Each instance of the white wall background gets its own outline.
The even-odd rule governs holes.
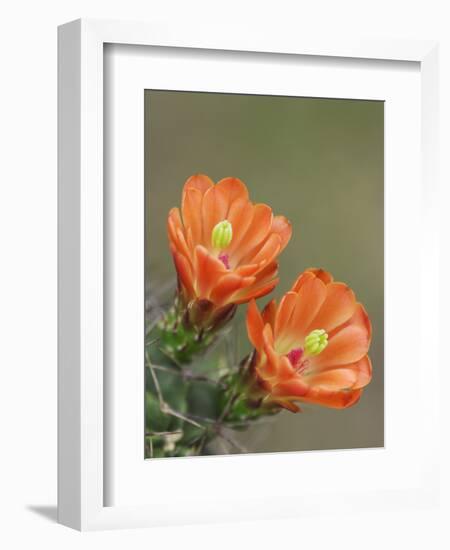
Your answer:
[[[340,548],[425,547],[437,549],[450,547],[450,534],[446,526],[450,510],[402,511],[397,515],[307,518],[266,523],[81,534],[56,525],[56,290],[56,25],[81,17],[128,19],[182,19],[196,32],[214,22],[230,25],[230,33],[246,26],[286,27],[286,32],[301,33],[303,29],[317,28],[317,34],[356,33],[381,36],[441,39],[442,61],[441,98],[450,97],[450,27],[445,0],[398,1],[326,0],[316,2],[297,0],[258,1],[230,0],[169,0],[157,3],[150,0],[81,0],[49,1],[16,0],[4,3],[1,9],[0,164],[0,532],[0,547],[10,550],[29,546],[52,548],[137,548],[144,547],[209,549],[257,547]],[[449,235],[449,169],[442,160],[441,167],[444,193],[442,231]],[[448,100],[441,107],[442,156],[448,158],[450,125]],[[446,393],[449,381],[448,371],[444,371],[442,379],[443,413],[450,419]],[[449,426],[443,423],[443,464],[449,460]],[[449,278],[448,260],[444,267],[443,301],[450,305],[446,282]],[[449,324],[442,314],[442,339],[445,345]],[[450,494],[448,476],[444,470],[444,482],[447,492],[443,499],[448,506]],[[446,236],[446,261],[449,248]]]

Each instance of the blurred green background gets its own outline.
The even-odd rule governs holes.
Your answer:
[[[166,217],[170,207],[179,206],[183,182],[193,173],[203,172],[216,181],[226,176],[240,177],[247,185],[253,202],[267,202],[276,214],[285,214],[293,223],[293,237],[280,258],[280,283],[273,295],[279,297],[288,290],[298,273],[311,266],[327,269],[339,280],[349,284],[368,311],[373,325],[373,340],[370,352],[373,365],[373,379],[357,405],[347,410],[334,410],[306,404],[302,415],[283,411],[264,426],[256,426],[238,437],[250,452],[265,452],[370,447],[384,446],[384,355],[383,346],[384,286],[384,103],[377,101],[346,100],[160,91],[146,90],[145,95],[146,277],[146,299],[175,284],[175,273],[167,244]],[[242,356],[250,350],[244,323],[246,306],[241,306],[235,321],[239,326],[239,345]],[[272,296],[258,300],[261,307]]]

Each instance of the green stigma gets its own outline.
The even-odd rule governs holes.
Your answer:
[[[223,220],[215,225],[212,231],[211,238],[211,244],[214,249],[222,250],[229,246],[232,240],[232,227],[231,223],[227,220]]]
[[[319,354],[325,349],[328,344],[328,335],[326,331],[322,329],[316,329],[309,333],[305,339],[305,343],[304,348],[306,354],[310,356],[314,356]]]

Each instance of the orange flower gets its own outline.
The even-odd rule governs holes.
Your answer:
[[[332,275],[322,270],[310,269],[299,276],[291,290],[284,295],[278,307],[272,299],[261,314],[253,300],[249,305],[247,316],[247,329],[249,337],[256,350],[253,367],[264,401],[275,403],[294,412],[301,410],[294,401],[314,403],[333,408],[344,408],[354,405],[361,396],[363,389],[371,380],[372,368],[368,353],[371,336],[371,324],[365,309],[356,300],[353,291],[345,284],[333,281]]]
[[[276,258],[285,247],[291,237],[291,225],[284,216],[274,216],[270,207],[264,204],[252,204],[245,184],[237,178],[228,177],[215,184],[209,177],[200,174],[189,177],[183,188],[181,211],[177,208],[171,209],[168,218],[168,231],[170,246],[178,276],[179,286],[184,303],[191,304],[195,301],[200,302],[203,310],[214,308],[226,308],[232,305],[243,303],[271,292],[278,282],[276,277],[278,268]]]

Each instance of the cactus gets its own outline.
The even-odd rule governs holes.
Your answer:
[[[186,320],[186,312],[176,299],[175,304],[147,331],[145,349],[145,413],[146,417],[145,458],[192,456],[210,453],[212,441],[218,441],[224,452],[240,452],[244,450],[235,437],[235,432],[244,429],[262,416],[274,414],[279,408],[265,407],[249,397],[247,377],[252,360],[250,356],[239,363],[231,352],[236,335],[230,327],[226,330],[215,327],[209,330],[198,329]]]

